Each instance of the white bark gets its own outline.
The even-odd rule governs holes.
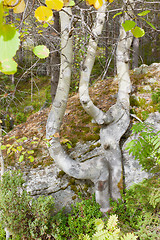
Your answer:
[[[2,144],[2,130],[1,119],[0,121],[0,156],[1,170],[1,180],[2,182],[2,177],[5,171],[4,160],[1,148]],[[8,230],[6,229],[8,228],[5,228],[6,236],[6,240],[8,240],[10,236],[10,234]]]
[[[106,170],[108,166],[107,167],[107,162],[100,158],[88,161],[81,163],[76,162],[69,157],[63,149],[60,143],[58,134],[59,134],[61,124],[63,116],[65,111],[68,95],[70,84],[71,71],[72,53],[72,39],[69,35],[70,33],[71,9],[69,8],[65,8],[65,12],[60,12],[61,26],[61,30],[62,34],[61,36],[62,42],[61,49],[62,47],[61,58],[61,62],[60,77],[58,86],[55,98],[48,119],[46,129],[46,135],[49,140],[50,138],[50,144],[49,151],[51,156],[62,170],[71,176],[80,179],[88,179],[92,180],[95,184],[96,188],[96,192],[100,193],[99,192],[99,188],[101,192],[103,192],[104,184],[108,186],[108,182],[109,174]],[[101,20],[101,16],[100,12],[103,10],[99,10],[97,14],[98,16],[99,25],[103,25],[104,20]],[[106,197],[105,202],[100,199],[97,201],[101,203],[102,207],[106,207]],[[96,39],[102,30],[102,26],[100,26],[101,29],[97,31]],[[96,24],[93,29],[96,34],[95,28]],[[103,11],[103,13],[103,19],[105,16]],[[94,46],[94,41],[91,41]],[[92,67],[94,63],[92,60]],[[104,6],[102,9],[105,10]]]
[[[82,68],[80,82],[79,90],[80,98],[81,103],[86,112],[99,124],[110,123],[108,122],[112,121],[112,117],[110,115],[107,119],[105,115],[100,109],[95,106],[90,98],[89,93],[88,87],[89,87],[90,76],[95,60],[96,53],[99,37],[101,35],[105,19],[106,12],[105,14],[106,6],[106,2],[97,12],[96,19],[95,23],[93,27],[92,34],[90,38],[87,50],[87,55]]]
[[[2,130],[1,119],[0,121],[0,156],[1,170],[1,180],[2,182],[2,177],[4,173],[5,169],[4,165],[4,161],[1,148],[2,142]]]
[[[66,107],[70,83],[72,55],[72,39],[69,34],[70,34],[71,9],[65,7],[65,12],[60,13],[62,37],[62,45],[61,62],[60,77],[56,95],[48,119],[46,129],[47,137],[50,141],[49,151],[51,156],[62,170],[71,176],[81,179],[89,179],[93,181],[95,185],[96,200],[101,206],[101,210],[104,212],[109,209],[109,198],[111,197],[116,200],[120,197],[120,192],[118,187],[122,177],[121,154],[119,143],[122,136],[126,131],[130,122],[129,113],[129,95],[131,87],[128,64],[129,60],[128,53],[131,42],[131,37],[126,37],[127,35],[121,27],[119,40],[117,48],[117,71],[119,79],[119,87],[117,103],[114,105],[105,113],[95,106],[89,96],[88,90],[91,71],[94,63],[98,41],[98,36],[101,34],[105,17],[105,3],[97,12],[96,21],[93,27],[88,47],[88,50],[81,74],[80,83],[80,101],[86,112],[93,117],[96,122],[101,125],[100,137],[103,153],[96,158],[82,163],[79,163],[73,160],[66,154],[61,145],[59,139],[59,133],[62,120]]]
[[[91,163],[88,165],[85,163],[80,164],[70,158],[63,149],[60,143],[59,138],[59,134],[60,128],[65,111],[67,102],[70,85],[71,72],[72,56],[73,52],[72,47],[72,36],[70,36],[71,24],[71,17],[72,15],[71,8],[64,8],[65,11],[60,11],[61,29],[61,63],[59,83],[57,89],[56,95],[53,103],[52,108],[49,114],[46,127],[46,135],[48,139],[51,139],[50,144],[49,151],[51,156],[62,170],[71,176],[82,179],[91,179],[97,177],[97,173],[95,171],[95,165]]]

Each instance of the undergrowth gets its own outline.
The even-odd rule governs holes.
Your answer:
[[[128,190],[118,202],[111,202],[111,210],[106,213],[108,217],[102,217],[99,204],[96,203],[94,196],[85,200],[80,196],[79,202],[71,206],[71,210],[68,214],[64,208],[56,214],[54,204],[54,199],[51,197],[40,197],[37,199],[33,199],[25,189],[25,183],[20,172],[12,171],[4,174],[0,187],[0,209],[1,213],[0,226],[0,240],[5,240],[4,226],[12,233],[12,239],[43,239],[70,240],[82,240],[119,239],[123,240],[136,239],[136,235],[141,240],[158,240],[160,229],[160,218],[159,214],[160,206],[160,179],[158,176],[134,185]],[[130,235],[129,232],[135,233]],[[109,222],[111,223],[109,227]]]

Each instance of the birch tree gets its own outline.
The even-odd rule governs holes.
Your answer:
[[[124,8],[118,15],[121,15],[120,22],[120,32],[118,41],[116,54],[117,74],[119,85],[117,101],[106,113],[93,104],[88,90],[91,72],[94,64],[99,36],[101,35],[105,18],[106,7],[107,3],[100,0],[88,0],[89,4],[94,6],[97,10],[94,24],[90,33],[90,37],[87,49],[87,53],[82,66],[79,89],[79,94],[81,103],[84,109],[100,127],[100,135],[101,149],[98,156],[84,162],[78,162],[70,158],[68,154],[65,152],[60,143],[60,129],[66,109],[71,79],[73,53],[72,30],[73,17],[72,13],[72,9],[70,5],[71,1],[55,0],[56,1],[45,0],[46,6],[41,6],[36,9],[35,16],[39,22],[47,22],[51,20],[53,16],[52,9],[59,11],[61,26],[61,61],[59,81],[55,97],[48,118],[46,126],[46,136],[50,144],[49,151],[51,156],[57,164],[64,172],[73,177],[79,179],[89,179],[94,183],[96,199],[101,206],[102,212],[106,212],[109,208],[109,198],[111,197],[116,201],[120,196],[119,185],[123,178],[120,143],[121,138],[125,133],[130,123],[129,108],[129,96],[131,89],[131,84],[129,74],[129,51],[132,41],[132,34],[136,37],[140,37],[144,35],[144,30],[138,27],[132,18],[136,18],[133,12],[135,0],[123,0]],[[12,74],[16,71],[17,65],[13,59],[19,45],[19,34],[15,28],[6,24],[4,20],[4,5],[2,0],[0,0],[0,29],[2,32],[0,38],[1,44],[0,49],[2,53],[0,57],[0,71],[7,74]],[[35,55],[45,59],[49,54],[49,50],[44,46],[38,46],[33,49]],[[141,17],[146,15],[149,11],[144,11],[138,15]],[[23,13],[25,6],[23,3],[23,9],[20,9]],[[8,49],[11,51],[4,52],[4,49]],[[8,40],[6,45],[5,37]],[[10,29],[10,34],[6,34]],[[9,3],[5,0],[8,6]],[[149,23],[150,27],[153,24]],[[16,12],[15,7],[12,6]],[[111,3],[113,0],[109,0]]]
[[[111,197],[116,201],[120,196],[120,192],[118,186],[122,177],[121,152],[119,144],[121,138],[126,131],[130,123],[129,110],[129,95],[131,88],[129,73],[129,50],[132,40],[131,32],[126,33],[121,25],[119,40],[117,46],[117,72],[119,80],[119,86],[117,102],[106,112],[104,112],[94,105],[90,98],[88,89],[91,71],[93,67],[95,58],[98,41],[98,38],[101,34],[105,18],[106,3],[104,3],[101,8],[98,9],[87,49],[87,55],[83,64],[80,80],[79,93],[81,103],[86,112],[88,113],[101,128],[100,133],[100,141],[102,146],[102,150],[99,155],[99,156],[84,162],[77,162],[70,158],[63,149],[60,143],[59,135],[62,122],[66,107],[70,84],[72,57],[72,38],[70,35],[72,13],[70,8],[65,8],[64,11],[60,12],[61,28],[62,35],[61,36],[61,65],[59,82],[54,102],[48,117],[46,128],[46,135],[50,142],[49,152],[51,156],[57,164],[64,172],[73,177],[79,179],[89,179],[94,183],[95,189],[96,201],[101,205],[101,211],[106,212],[109,208],[109,198]],[[131,6],[132,2],[124,6],[131,12]],[[123,21],[128,15],[124,14],[120,21]]]

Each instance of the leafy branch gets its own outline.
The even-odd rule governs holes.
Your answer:
[[[136,240],[137,238],[133,233],[129,233],[125,235],[122,237],[120,237],[120,230],[117,226],[118,222],[118,217],[115,215],[111,215],[109,219],[106,228],[102,219],[96,219],[95,222],[96,233],[91,238],[87,235],[84,236],[83,240],[106,240],[104,239],[113,240],[120,240],[118,239],[125,240]]]
[[[154,173],[159,171],[160,169],[160,131],[156,132],[152,125],[148,123],[136,123],[132,128],[132,135],[136,134],[136,139],[131,140],[127,145],[126,150],[129,150],[129,154],[132,154],[139,162],[144,170],[149,171]]]

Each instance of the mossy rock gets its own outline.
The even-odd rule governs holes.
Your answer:
[[[131,96],[130,97],[130,104],[133,108],[133,106],[139,107],[140,105],[138,98],[134,95],[133,95]]]

